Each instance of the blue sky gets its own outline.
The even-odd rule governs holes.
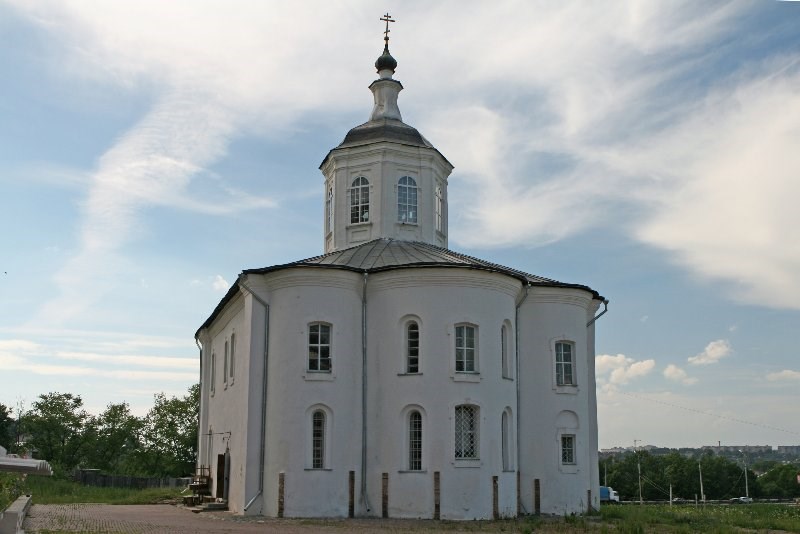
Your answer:
[[[800,193],[800,4],[792,2],[437,2],[408,1],[396,6],[364,1],[287,3],[223,2],[63,2],[0,0],[0,68],[4,74],[0,93],[0,403],[29,405],[41,393],[60,391],[81,394],[90,413],[100,413],[107,403],[126,401],[142,415],[158,391],[180,396],[197,378],[197,350],[192,336],[240,271],[310,257],[322,252],[322,177],[317,168],[329,149],[370,115],[373,62],[382,49],[381,13],[394,15],[391,47],[404,88],[399,103],[405,121],[419,129],[455,166],[450,183],[450,248],[543,276],[590,285],[610,299],[609,312],[596,324],[600,447],[631,446],[634,440],[669,446],[800,443],[800,228],[797,204]]]

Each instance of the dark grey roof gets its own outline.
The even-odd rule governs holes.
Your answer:
[[[429,148],[438,151],[419,131],[399,120],[383,118],[385,119],[372,120],[355,127],[348,132],[342,142],[328,153],[320,165],[320,169],[324,165],[334,150],[386,141],[395,142],[403,145]]]
[[[536,286],[574,288],[584,290],[592,294],[593,298],[603,300],[599,293],[585,285],[565,283],[531,274],[422,242],[380,238],[353,247],[290,263],[241,271],[241,275],[256,274],[264,274],[291,268],[331,268],[363,273],[373,273],[399,269],[418,268],[465,268],[499,273],[518,279],[521,283]],[[212,313],[200,328],[198,332],[209,325],[238,291],[238,279]]]

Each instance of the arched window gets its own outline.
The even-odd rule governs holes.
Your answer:
[[[325,230],[326,234],[332,231],[333,227],[333,188],[329,187],[327,192],[326,203],[326,213]]]
[[[407,323],[406,332],[406,373],[413,374],[420,372],[419,363],[419,327],[416,321],[411,321]]]
[[[235,337],[235,333],[231,333],[230,342],[230,347],[229,370],[230,368],[229,374],[230,382],[232,385],[234,381],[235,363],[235,346],[236,348],[235,341],[236,341]]]
[[[398,196],[398,222],[405,223],[417,223],[417,183],[412,177],[404,176],[399,179],[397,192]]]
[[[422,470],[422,417],[419,411],[414,410],[409,413],[408,422],[408,449],[409,453],[408,468],[411,471],[417,471]]]
[[[501,434],[502,456],[502,469],[505,471],[509,471],[513,469],[513,463],[511,451],[511,445],[512,441],[511,436],[511,431],[509,417],[509,411],[507,410],[502,413],[501,422]]]
[[[223,382],[226,387],[228,383],[228,375],[229,353],[229,344],[226,339],[224,346],[224,354],[223,377]]]
[[[502,377],[505,378],[513,378],[513,365],[512,354],[510,348],[510,328],[506,323],[501,326],[500,336],[501,344],[500,349],[501,355]]]
[[[351,224],[369,221],[369,183],[366,177],[357,177],[352,183],[350,191]]]
[[[479,459],[479,437],[478,433],[479,429],[479,408],[474,405],[467,404],[455,406],[455,432],[454,455],[456,459]]]
[[[323,469],[325,466],[325,442],[326,418],[325,413],[321,410],[315,410],[312,416],[312,459],[311,466],[315,469]]]
[[[436,230],[440,232],[444,232],[443,209],[443,203],[442,190],[440,186],[437,186],[435,190],[435,226]]]
[[[215,352],[212,351],[211,357],[210,370],[210,392],[212,396],[215,392],[215,388],[216,368],[216,357]]]

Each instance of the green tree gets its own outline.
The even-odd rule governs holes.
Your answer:
[[[770,498],[793,498],[800,497],[800,483],[797,478],[800,473],[800,465],[790,464],[776,465],[757,479],[757,487],[759,496]]]
[[[155,394],[155,405],[144,418],[141,436],[142,446],[136,457],[141,471],[154,476],[182,476],[192,473],[196,457],[199,408],[199,383],[190,387],[186,396],[179,398],[175,397],[167,398],[164,393]]]
[[[13,441],[13,430],[15,422],[11,415],[13,411],[0,402],[0,445],[6,449],[11,449]]]
[[[125,402],[116,404],[109,404],[104,412],[98,416],[90,418],[86,426],[86,440],[87,444],[86,461],[87,467],[95,468],[107,473],[121,474],[136,470],[130,464],[132,457],[140,447],[139,436],[144,422],[130,413],[129,405]]]
[[[79,465],[86,446],[85,433],[85,424],[90,415],[82,408],[83,402],[80,396],[67,393],[49,393],[40,395],[26,414],[22,423],[22,430],[26,436],[26,449],[36,452],[37,456],[50,462],[55,471],[62,474],[68,472]]]

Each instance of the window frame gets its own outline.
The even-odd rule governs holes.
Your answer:
[[[405,323],[404,334],[405,346],[404,357],[405,355],[404,367],[404,374],[421,374],[420,355],[420,344],[421,334],[418,321],[414,320],[410,320]],[[414,328],[416,339],[412,339],[412,327]],[[416,355],[411,353],[416,351]],[[412,360],[416,361],[412,365]],[[413,365],[416,369],[412,370]]]
[[[213,349],[211,353],[210,378],[210,386],[209,391],[211,396],[214,396],[215,392],[216,367],[216,354]]]
[[[229,385],[233,385],[235,376],[235,345],[236,337],[235,331],[231,333],[230,340],[229,368]]]
[[[508,321],[505,321],[501,324],[500,335],[501,368],[501,378],[513,380],[515,378],[514,365],[514,350],[512,350],[512,346],[513,332]]]
[[[332,340],[333,334],[333,329],[332,324],[322,321],[314,321],[307,324],[306,346],[307,350],[306,371],[312,373],[323,373],[330,374],[333,370]],[[316,370],[312,364],[315,360],[312,356],[312,348],[316,348]],[[322,342],[323,328],[327,330],[327,343]],[[317,342],[312,342],[313,331],[316,326]],[[327,348],[327,357],[323,358],[321,355],[323,348]],[[327,368],[323,368],[323,360],[327,360]]]
[[[326,212],[325,216],[326,218],[325,222],[326,226],[326,235],[330,234],[333,230],[333,203],[334,199],[333,190],[333,186],[329,185],[327,188],[326,201]]]
[[[562,433],[560,436],[560,465],[565,466],[577,466],[577,436],[573,433]]]
[[[419,201],[418,188],[416,179],[408,175],[404,175],[398,179],[397,186],[397,222],[401,224],[418,224],[418,207]]]
[[[554,354],[554,370],[555,374],[554,378],[556,387],[577,387],[576,372],[575,342],[563,339],[555,341],[553,346]],[[559,349],[565,347],[569,347],[569,361],[564,360],[564,351]],[[569,381],[565,380],[568,369]]]
[[[466,403],[454,406],[454,444],[453,451],[455,461],[471,461],[480,460],[480,406],[473,404]],[[469,421],[463,421],[467,413],[470,413],[469,417]]]
[[[501,414],[501,463],[503,471],[515,471],[514,457],[513,420],[511,409],[507,407]]]
[[[478,326],[471,323],[458,323],[454,325],[454,368],[456,373],[473,374],[477,374],[479,371],[478,361],[479,353],[478,349],[479,345],[479,331]],[[471,331],[472,335],[472,347],[468,346],[468,338],[467,333]],[[470,361],[468,357],[470,350],[472,355],[471,362],[471,369],[468,364]],[[463,329],[463,334],[459,337],[459,330]],[[459,345],[459,339],[463,340],[462,345]]]
[[[224,388],[228,388],[228,374],[229,352],[229,346],[228,341],[229,340],[225,339],[224,344],[224,349],[223,372],[223,382]]]
[[[361,175],[352,180],[348,190],[350,215],[349,220],[351,225],[356,224],[364,224],[370,222],[370,191],[371,187],[368,177]],[[363,218],[366,214],[366,219]]]
[[[311,418],[311,446],[310,469],[319,470],[326,470],[327,426],[328,417],[324,409],[318,408],[312,411]]]
[[[409,411],[407,418],[407,471],[418,472],[423,471],[423,418],[421,412],[417,409],[413,409]]]
[[[443,210],[444,206],[443,197],[442,187],[440,185],[436,185],[434,192],[434,209],[435,227],[436,231],[444,234],[444,215]]]

